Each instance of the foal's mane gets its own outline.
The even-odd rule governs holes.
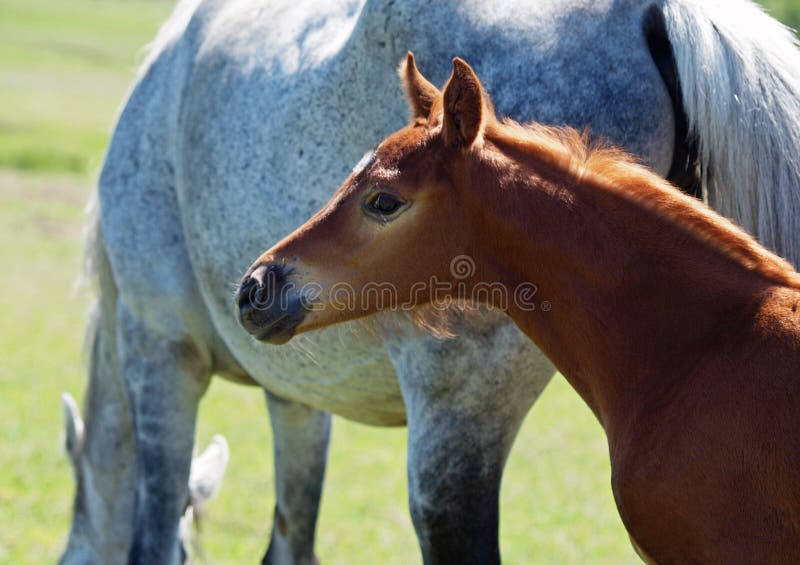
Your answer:
[[[581,183],[590,183],[593,189],[604,190],[655,214],[666,221],[709,245],[746,268],[779,285],[800,288],[800,277],[791,264],[762,247],[748,234],[729,220],[713,212],[705,203],[687,195],[639,163],[636,158],[621,149],[601,140],[592,141],[587,131],[580,132],[572,128],[544,126],[539,124],[522,124],[507,119],[487,124],[485,135],[488,140],[522,154],[532,154],[573,175]]]

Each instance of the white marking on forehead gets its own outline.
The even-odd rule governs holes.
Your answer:
[[[378,181],[387,182],[393,182],[396,178],[400,176],[400,171],[395,168],[389,169],[380,167],[371,174],[371,178],[372,178]]]
[[[361,172],[372,162],[375,157],[376,153],[376,148],[372,148],[364,154],[357,164],[354,167],[351,174],[355,175]]]

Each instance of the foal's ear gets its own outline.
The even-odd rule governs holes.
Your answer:
[[[410,107],[412,120],[418,118],[427,118],[435,101],[440,95],[439,90],[426,79],[417,69],[413,53],[409,51],[406,58],[400,65],[398,72],[404,87],[405,92]]]
[[[453,68],[451,76],[444,89],[443,102],[443,133],[445,141],[448,145],[469,148],[481,134],[489,113],[490,108],[479,79],[469,65],[457,56],[453,61]]]

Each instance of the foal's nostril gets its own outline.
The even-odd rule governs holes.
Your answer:
[[[276,290],[280,289],[284,282],[285,276],[280,265],[270,263],[259,265],[243,279],[237,295],[240,323],[251,333],[259,333],[276,313],[273,302],[276,295]]]
[[[269,291],[267,285],[271,277],[267,276],[268,267],[262,264],[251,273],[245,277],[240,286],[237,296],[238,305],[243,315],[264,305],[268,297]]]
[[[264,286],[268,271],[271,270],[269,266],[261,264],[250,274],[250,279],[256,281],[260,286]]]
[[[249,278],[242,282],[237,293],[237,301],[239,308],[243,310],[253,306],[252,302],[253,296],[257,291],[259,286],[257,281]]]

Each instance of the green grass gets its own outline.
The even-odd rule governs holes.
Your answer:
[[[102,158],[117,109],[134,75],[145,43],[151,39],[171,8],[171,2],[148,0],[103,1],[99,0],[0,0],[0,166],[35,171],[61,171],[83,173],[96,167]]]
[[[795,30],[800,30],[800,1],[796,0],[766,0],[760,2],[772,16],[778,19],[791,28]]]
[[[90,187],[85,173],[99,165],[118,107],[141,59],[141,47],[150,40],[171,6],[167,0],[0,0],[0,166],[23,172],[0,172],[0,299],[0,507],[0,563],[18,564],[54,562],[67,534],[74,484],[60,444],[62,422],[58,395],[66,389],[81,397],[85,380],[81,357],[86,298],[72,296],[73,281],[80,269],[79,240],[82,207]],[[526,421],[510,460],[502,491],[501,547],[507,563],[636,563],[611,499],[606,444],[601,429],[573,391],[559,378],[549,387]],[[405,430],[368,428],[336,419],[318,535],[318,552],[324,564],[419,562],[405,495]],[[233,456],[219,497],[210,504],[204,544],[212,563],[255,562],[263,552],[271,522],[273,504],[270,432],[261,392],[215,380],[202,405],[197,438],[204,445],[214,432],[225,434]],[[800,1],[768,1],[774,13],[796,28],[800,23]]]

